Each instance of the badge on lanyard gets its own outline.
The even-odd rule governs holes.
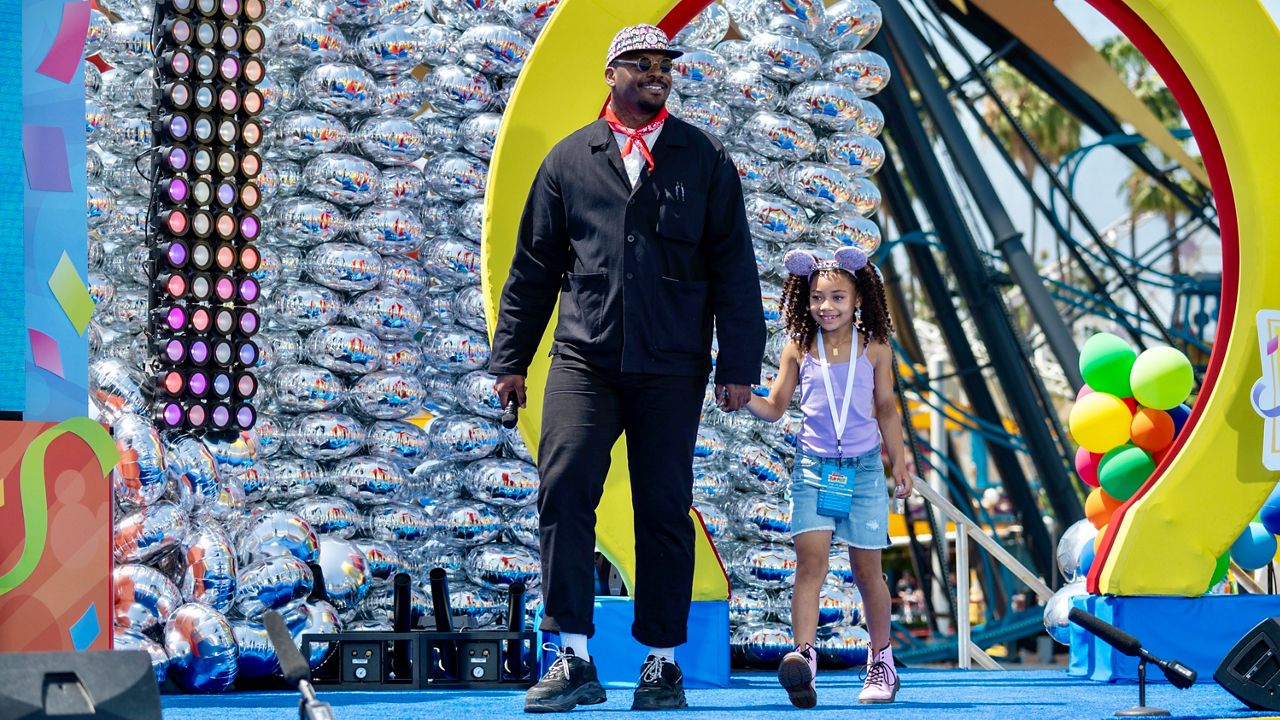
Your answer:
[[[832,470],[823,477],[818,491],[816,511],[819,515],[836,518],[846,517],[851,513],[853,491],[850,480],[845,474],[836,470]]]
[[[825,393],[834,426],[838,458],[842,459],[842,449],[841,445],[844,432],[849,416],[855,376],[857,365],[857,355],[856,350],[852,350],[845,384],[844,395],[842,399],[841,408],[837,410],[821,329],[817,333],[819,359]]]

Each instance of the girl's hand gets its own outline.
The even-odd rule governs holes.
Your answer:
[[[895,486],[894,498],[906,498],[910,496],[914,486],[914,478],[904,462],[893,467],[892,473]]]

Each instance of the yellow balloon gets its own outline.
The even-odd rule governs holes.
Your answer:
[[[1121,399],[1107,393],[1095,392],[1078,399],[1070,411],[1068,423],[1071,434],[1079,445],[1094,453],[1105,453],[1124,444],[1129,440],[1132,415],[1128,407]]]

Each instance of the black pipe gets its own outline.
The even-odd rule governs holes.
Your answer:
[[[443,568],[434,568],[429,573],[433,610],[435,617],[436,630],[440,632],[453,632],[447,573]]]
[[[410,632],[412,624],[412,603],[410,587],[410,576],[405,573],[397,573],[393,579],[393,631],[397,633]],[[392,641],[392,671],[398,679],[410,677],[411,673],[409,658],[409,641]]]
[[[507,625],[510,632],[523,632],[525,625],[525,612],[526,588],[524,583],[518,581],[511,584],[508,589]],[[523,657],[524,645],[523,640],[514,639],[506,641],[504,653],[508,675],[515,680],[524,676],[524,666]]]

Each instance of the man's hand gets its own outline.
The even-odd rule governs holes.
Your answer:
[[[743,384],[716,384],[715,389],[715,396],[721,408],[727,412],[732,412],[746,406],[752,395],[751,386]]]
[[[525,376],[512,374],[499,376],[495,381],[493,388],[498,397],[503,408],[507,406],[510,399],[514,398],[520,408],[524,408],[526,404],[526,395]]]

